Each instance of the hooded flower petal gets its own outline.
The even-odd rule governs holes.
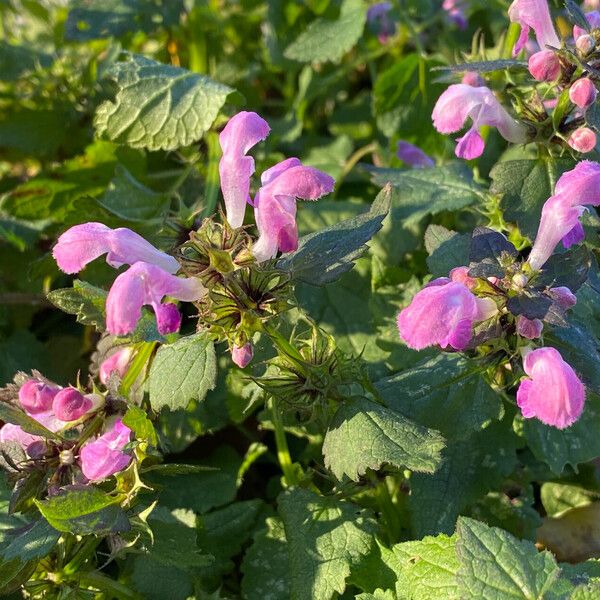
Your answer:
[[[17,444],[32,458],[38,454],[39,445],[40,446],[44,444],[44,440],[42,437],[33,435],[26,432],[19,426],[9,423],[5,423],[0,429],[0,443],[9,442],[13,442]]]
[[[439,345],[443,348],[451,347],[457,350],[463,350],[468,344],[472,337],[473,324],[480,315],[477,299],[463,283],[450,282],[426,287],[415,295],[410,305],[399,313],[397,322],[400,335],[407,345],[411,348],[419,350],[429,346]]]
[[[544,423],[562,429],[568,427],[578,420],[583,410],[585,399],[585,389],[582,383],[569,364],[564,361],[557,349],[544,347],[532,351],[527,354],[523,363],[524,369],[529,378],[522,381],[517,392],[517,403],[525,418],[537,418]]]
[[[123,447],[130,441],[131,430],[118,419],[108,431],[95,440],[84,445],[80,452],[80,460],[82,471],[85,477],[91,481],[104,479],[126,468],[132,459],[131,455],[122,451]]]
[[[600,164],[596,162],[586,160],[578,163],[575,168],[564,173],[558,180],[555,187],[555,195],[562,195],[570,199],[571,205],[587,205],[600,206]]]
[[[240,227],[243,223],[246,205],[249,200],[250,179],[255,170],[254,159],[244,155],[255,145],[266,138],[270,131],[269,124],[257,114],[253,112],[242,111],[231,118],[221,133],[219,139],[223,154],[219,164],[221,188],[225,204],[227,220],[232,227]]]
[[[259,234],[259,238],[252,248],[252,252],[258,263],[271,258],[279,251],[284,253],[294,251],[298,244],[298,233],[296,223],[296,198],[307,200],[316,200],[333,190],[334,180],[328,175],[314,168],[302,166],[297,159],[292,158],[286,160],[263,173],[262,179],[264,183],[255,197],[255,218]]]
[[[170,333],[178,329],[180,322],[180,317],[176,307],[172,304],[161,304],[162,298],[168,296],[184,301],[193,301],[198,299],[207,291],[197,278],[180,278],[166,272],[155,265],[142,262],[137,262],[126,271],[117,277],[108,295],[106,305],[108,331],[114,335],[126,335],[134,330],[141,316],[141,309],[143,305],[150,305],[154,309],[157,319],[158,329],[161,334]]]
[[[435,161],[422,150],[418,147],[410,143],[403,141],[399,141],[397,147],[397,155],[405,164],[415,168],[429,168],[435,166]]]
[[[517,317],[517,333],[523,337],[530,339],[536,339],[540,337],[543,329],[543,323],[540,319],[535,319],[531,320],[521,315]]]
[[[440,132],[446,134],[454,133],[462,128],[469,117],[472,121],[471,130],[459,140],[459,144],[456,151],[456,155],[472,158],[480,155],[483,150],[483,141],[478,132],[479,127],[486,125],[496,127],[505,139],[514,143],[524,143],[527,139],[527,129],[512,117],[503,107],[490,89],[485,86],[475,87],[461,83],[452,85],[440,96],[434,108],[432,115],[434,127]]]
[[[508,13],[511,22],[519,23],[521,27],[521,32],[518,40],[513,49],[513,57],[518,55],[527,42],[528,38],[529,30],[533,29],[538,43],[541,50],[546,49],[547,44],[558,48],[560,45],[560,41],[554,27],[551,16],[547,0],[514,0],[509,8]]]
[[[126,346],[117,350],[102,362],[99,369],[99,378],[102,383],[106,385],[112,373],[115,372],[122,378],[128,370],[130,360],[134,351],[130,346]]]
[[[46,412],[51,409],[53,400],[55,396],[60,390],[60,386],[54,386],[44,381],[37,379],[29,379],[19,388],[19,401],[22,407],[29,415]]]
[[[125,264],[132,264],[139,261],[143,261],[157,265],[169,273],[176,273],[179,268],[179,264],[175,258],[159,250],[138,234],[126,228],[112,229],[100,223],[90,222],[72,227],[60,236],[53,250],[53,255],[60,269],[67,273],[71,274],[79,272],[89,263],[107,252],[106,262],[111,266],[117,268]]]

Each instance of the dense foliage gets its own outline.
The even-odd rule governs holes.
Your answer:
[[[4,0],[0,2],[0,283],[0,501],[0,594],[15,598],[286,599],[600,599],[600,281],[598,277],[600,181],[600,97],[600,6],[568,0],[399,0],[370,4],[365,0]]]

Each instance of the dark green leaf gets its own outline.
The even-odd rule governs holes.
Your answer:
[[[469,275],[476,277],[497,277],[502,278],[505,274],[505,269],[503,265],[509,264],[517,257],[517,252],[514,246],[500,233],[491,229],[483,227],[478,227],[473,231],[470,245],[469,258]]]
[[[425,232],[424,243],[429,256],[426,260],[431,273],[436,277],[446,276],[453,268],[466,265],[468,262],[468,257],[471,238],[466,234],[459,234],[440,225],[430,224]]]
[[[47,428],[18,408],[5,402],[0,402],[0,420],[20,426],[25,432],[43,437],[47,439],[61,440],[61,436],[48,430]]]
[[[152,445],[156,447],[158,444],[158,438],[153,424],[147,416],[146,411],[136,406],[130,406],[127,411],[122,420],[123,424],[130,428],[134,433],[136,438],[147,441]]]
[[[498,59],[500,60],[486,61],[478,61],[453,65],[436,67],[431,70],[438,71],[448,71],[454,73],[467,72],[472,71],[480,73],[492,72],[506,69],[517,68],[527,68],[527,63],[528,62],[510,59]]]
[[[535,280],[535,285],[542,287],[556,287],[563,286],[568,287],[574,294],[584,284],[587,279],[591,264],[591,258],[589,250],[582,245],[557,254],[553,254],[544,265],[541,273]]]
[[[572,24],[576,25],[588,32],[590,31],[590,24],[586,18],[585,14],[580,7],[574,0],[564,0],[564,2],[568,17]]]
[[[39,519],[25,530],[17,533],[11,538],[7,547],[1,551],[2,558],[7,561],[17,558],[24,562],[42,558],[49,554],[56,544],[61,534],[53,528],[45,519]]]
[[[524,291],[520,294],[509,298],[506,305],[509,311],[515,316],[522,315],[530,319],[546,319],[553,303],[550,298],[539,293],[528,291]]]
[[[101,331],[105,330],[105,305],[107,296],[107,292],[84,281],[76,279],[73,283],[73,287],[64,289],[54,290],[48,293],[48,300],[60,309],[67,313],[76,315],[77,321],[85,325],[90,325],[95,327]]]

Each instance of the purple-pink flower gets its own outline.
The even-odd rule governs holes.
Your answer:
[[[435,166],[435,161],[422,150],[418,147],[406,141],[399,141],[397,147],[397,156],[406,164],[414,168],[429,168]]]
[[[527,139],[527,129],[510,115],[499,102],[491,90],[484,86],[478,87],[462,84],[453,84],[439,98],[434,108],[432,115],[434,127],[441,133],[448,134],[459,131],[469,117],[472,121],[471,127],[463,137],[457,139],[458,143],[455,153],[460,158],[472,159],[481,155],[484,148],[484,142],[479,132],[480,127],[486,125],[496,127],[505,139],[514,143],[524,143]]]
[[[561,64],[558,56],[553,50],[545,49],[531,55],[528,62],[528,68],[532,76],[538,81],[553,81],[557,79],[561,72]]]
[[[597,141],[597,137],[594,131],[587,127],[580,127],[574,131],[567,140],[570,147],[581,153],[588,153],[595,149]]]
[[[258,262],[275,257],[278,251],[285,253],[296,250],[298,246],[298,233],[296,223],[296,199],[315,200],[332,191],[334,186],[334,178],[314,168],[303,166],[298,158],[288,158],[262,173],[261,179],[262,185],[256,194],[254,203],[255,218],[259,234],[259,238],[253,246],[252,253]]]
[[[586,18],[592,30],[600,28],[600,12],[597,10],[586,13]],[[577,25],[574,25],[573,30],[573,36],[576,41],[582,36],[587,34],[587,31]]]
[[[49,411],[52,407],[53,400],[56,395],[61,389],[60,387],[38,379],[33,378],[25,381],[19,390],[18,394],[20,403],[23,409],[30,415],[42,413]]]
[[[253,112],[242,111],[233,116],[222,131],[219,138],[223,154],[219,164],[221,188],[225,204],[227,221],[234,228],[240,227],[243,223],[246,206],[250,199],[250,181],[255,169],[254,158],[245,155],[253,146],[267,137],[270,131],[269,124],[257,114]]]
[[[84,475],[88,480],[93,481],[104,479],[126,468],[132,460],[132,456],[128,453],[124,452],[123,448],[130,442],[131,430],[118,418],[106,432],[94,440],[86,444],[81,448],[80,455],[81,468]]]
[[[534,417],[546,424],[561,429],[568,427],[578,420],[583,410],[585,401],[585,390],[584,386],[570,365],[563,360],[560,354],[556,349],[548,347],[542,347],[527,353],[522,364],[528,377],[521,382],[517,392],[517,403],[525,419]]]
[[[68,387],[59,391],[55,396],[52,405],[52,410],[55,416],[62,421],[68,422],[77,420],[86,414],[95,410],[105,402],[101,395],[91,394],[84,395],[78,390],[72,387]]]
[[[538,44],[541,50],[545,50],[547,45],[554,47],[560,47],[560,41],[553,24],[547,0],[514,0],[509,8],[508,13],[511,22],[517,22],[521,27],[520,35],[513,49],[513,56],[517,56],[527,42],[530,29],[533,29]]]
[[[241,368],[245,368],[249,364],[253,357],[253,345],[249,342],[242,346],[238,346],[234,345],[231,351],[232,360],[237,366]]]
[[[597,90],[594,84],[589,77],[583,77],[574,82],[569,91],[569,98],[575,105],[582,109],[586,109],[595,102],[597,95]]]
[[[538,319],[529,319],[523,315],[517,316],[516,325],[517,333],[523,337],[530,339],[536,339],[540,337],[543,329],[543,322]]]
[[[417,350],[436,345],[445,348],[449,347],[459,350],[465,349],[473,336],[473,326],[475,322],[486,320],[496,312],[496,305],[492,300],[477,298],[465,285],[446,278],[440,278],[431,282],[414,296],[409,306],[400,312],[397,321],[400,336],[410,348]]]
[[[72,227],[60,236],[53,250],[53,255],[60,269],[67,273],[72,274],[79,272],[90,262],[106,253],[106,262],[115,269],[125,264],[130,265],[139,261],[155,264],[170,273],[176,273],[179,268],[179,264],[175,258],[159,250],[138,234],[126,228],[112,229],[101,223],[89,222]]]
[[[385,44],[391,36],[393,36],[396,30],[396,24],[390,17],[389,13],[392,8],[391,2],[380,2],[370,6],[367,11],[367,21],[371,29],[376,33],[381,44]]]
[[[13,442],[17,444],[28,454],[30,458],[34,458],[42,453],[45,448],[44,441],[42,437],[30,434],[24,431],[20,426],[6,422],[0,429],[0,443],[9,442]]]
[[[582,161],[573,169],[563,174],[556,183],[554,195],[546,201],[542,209],[540,223],[533,247],[529,256],[528,261],[533,270],[539,270],[552,254],[557,244],[562,240],[566,248],[583,240],[583,229],[579,220],[587,205],[600,206],[600,164],[592,161]]]
[[[102,383],[106,385],[112,373],[115,372],[122,378],[128,370],[129,364],[134,350],[129,346],[127,346],[119,349],[101,362],[99,369],[99,378]]]
[[[442,7],[446,12],[448,19],[458,27],[464,30],[468,25],[465,13],[465,0],[443,0]]]
[[[183,301],[195,301],[205,294],[206,290],[200,281],[195,278],[180,278],[167,272],[155,265],[142,262],[137,262],[126,271],[117,277],[108,295],[106,303],[106,321],[108,331],[115,335],[125,335],[131,333],[135,328],[141,316],[142,306],[147,305],[152,307],[156,315],[158,331],[164,335],[178,330],[181,322],[181,316],[175,304],[169,303],[162,303],[162,299],[167,296]]]

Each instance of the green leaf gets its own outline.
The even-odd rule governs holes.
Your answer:
[[[20,426],[25,432],[48,439],[58,440],[62,439],[60,435],[49,430],[43,425],[25,413],[23,410],[5,402],[0,401],[0,420]]]
[[[44,558],[52,550],[58,541],[60,534],[45,519],[39,519],[24,531],[21,531],[11,539],[7,547],[1,551],[2,558],[7,561],[18,558],[23,562]]]
[[[281,520],[274,518],[266,518],[266,528],[260,531],[254,536],[253,543],[245,553],[241,567],[243,573],[242,590],[244,597],[248,600],[290,600],[290,586],[289,557],[284,528]]]
[[[572,595],[570,595],[569,600],[597,600],[600,596],[600,582],[593,582],[588,584],[579,586],[573,591]]]
[[[570,465],[576,469],[579,464],[590,460],[600,455],[600,438],[593,433],[600,427],[600,398],[597,394],[588,392],[583,413],[578,421],[566,429],[562,430],[546,425],[535,419],[525,419],[523,425],[523,433],[532,452],[538,459],[548,464],[554,473],[560,474],[566,465]],[[571,364],[567,358],[563,355],[564,359]]]
[[[53,527],[59,531],[82,535],[92,534],[101,535],[129,530],[130,524],[124,511],[116,504],[117,499],[106,494],[98,488],[91,486],[70,486],[45,500],[33,500],[41,513]]]
[[[468,436],[490,421],[501,418],[503,411],[501,398],[484,380],[478,366],[469,360],[456,355],[440,353],[432,359],[426,360],[414,367],[376,382],[376,387],[383,399],[390,408],[403,414],[408,418],[418,423],[440,431],[449,439],[458,439]]]
[[[76,0],[69,12],[65,26],[65,40],[81,42],[107,38],[113,36],[117,37],[137,31],[151,32],[161,26],[165,27],[172,26],[178,23],[180,15],[183,11],[183,0],[105,0],[101,3],[91,5],[84,0]]]
[[[453,65],[436,67],[431,70],[438,71],[445,71],[453,73],[463,73],[468,71],[472,71],[480,73],[485,73],[514,68],[527,68],[528,64],[527,61],[522,61],[510,59],[498,59],[500,60],[484,61],[477,61]]]
[[[560,570],[551,554],[546,551],[539,553],[532,542],[520,541],[501,529],[493,528],[472,519],[460,518],[457,527],[458,540],[456,549],[460,564],[458,579],[461,598],[496,600],[518,599],[537,600],[550,597],[550,589],[559,576]]]
[[[595,132],[600,132],[600,102],[594,102],[591,106],[586,109],[585,115],[586,123],[591,127],[597,131]]]
[[[459,600],[460,596],[456,579],[456,575],[460,566],[455,550],[456,542],[456,535],[448,536],[442,534],[435,537],[426,536],[421,541],[411,541],[395,545],[392,550],[398,562],[395,570],[397,574],[396,589],[398,598],[409,598],[413,600],[430,600],[437,598],[448,600]]]
[[[416,223],[427,215],[434,214],[444,211],[457,211],[485,198],[483,189],[480,185],[474,182],[471,170],[463,163],[452,163],[446,166],[427,169],[418,169],[406,170],[369,167],[374,183],[382,186],[389,182],[398,192],[392,196],[392,221],[397,222],[404,221],[405,225]]]
[[[194,588],[191,576],[183,570],[160,563],[146,555],[136,557],[133,568],[132,577],[133,584],[144,600],[184,600],[188,600],[194,596]]]
[[[167,195],[154,192],[136,180],[130,172],[123,165],[118,165],[115,172],[115,177],[110,183],[106,191],[99,201],[102,206],[117,216],[130,221],[145,221],[160,218],[165,214],[169,206],[169,199]]]
[[[199,333],[181,338],[172,344],[164,345],[159,348],[153,360],[148,377],[148,387],[150,403],[154,410],[159,411],[164,407],[174,410],[186,407],[191,400],[202,401],[209,390],[215,389],[217,371],[214,345],[207,333]]]
[[[283,522],[289,550],[290,600],[329,600],[336,592],[340,594],[344,592],[351,567],[362,555],[366,555],[372,546],[376,523],[368,512],[351,503],[331,497],[323,497],[305,489],[291,489],[279,496],[278,506]]]
[[[325,435],[323,450],[326,465],[339,480],[345,475],[356,481],[370,468],[375,470],[385,463],[419,472],[434,472],[441,462],[440,452],[444,445],[444,440],[439,433],[416,424],[399,413],[363,398],[349,400],[343,403],[335,414]]]
[[[287,58],[301,62],[320,62],[331,61],[335,63],[339,62],[344,54],[355,45],[362,35],[366,19],[366,7],[361,0],[343,0],[338,19],[334,20],[319,18],[312,22],[286,49],[283,55]]]
[[[0,73],[2,73],[2,80],[6,82],[11,81],[15,81],[21,77],[24,73],[35,70],[38,66],[44,68],[49,67],[52,61],[51,56],[43,52],[37,47],[33,47],[26,45],[14,45],[2,40],[0,42]]]
[[[60,309],[66,313],[76,315],[76,320],[84,325],[95,326],[99,331],[104,331],[105,327],[105,306],[108,293],[105,291],[84,281],[76,279],[73,283],[73,287],[50,291],[47,296],[48,300]]]
[[[589,505],[596,500],[600,496],[600,492],[588,490],[580,485],[556,482],[546,482],[542,484],[540,494],[542,503],[545,511],[548,516],[556,517],[573,508]]]
[[[335,281],[344,273],[352,268],[354,263],[367,249],[365,245],[381,227],[383,220],[388,212],[390,205],[391,190],[387,187],[378,194],[369,211],[345,221],[340,222],[325,229],[302,237],[299,241],[298,250],[291,255],[279,261],[278,268],[291,271],[293,278],[314,285],[324,285]]]
[[[512,430],[511,420],[507,418],[507,422],[496,423],[474,434],[469,438],[453,442],[449,440],[447,448],[443,452],[443,464],[433,475],[414,473],[410,480],[411,492],[409,503],[412,513],[412,526],[416,537],[441,533],[452,534],[458,515],[492,489],[498,488],[517,465],[516,450],[518,439]]]
[[[504,209],[504,218],[508,221],[516,222],[523,234],[533,239],[537,231],[544,202],[552,195],[556,181],[563,172],[573,167],[573,161],[565,159],[558,160],[536,159],[523,159],[500,162],[491,170],[490,175],[493,181],[489,192],[503,196],[501,204]]]
[[[106,76],[115,83],[117,90],[114,101],[105,101],[97,108],[94,123],[98,135],[115,142],[125,144],[131,147],[152,150],[170,150],[189,145],[199,140],[212,124],[227,97],[233,90],[206,77],[174,66],[162,64],[141,56],[129,55],[127,61],[113,64]]]
[[[467,265],[469,259],[470,235],[466,234],[459,234],[440,225],[431,224],[426,228],[424,240],[425,247],[430,256],[427,259],[427,264],[433,276],[436,277],[446,276],[453,268]]]
[[[146,440],[154,447],[158,447],[158,438],[153,424],[147,416],[146,411],[136,406],[129,406],[122,420],[123,424],[130,428],[134,432],[136,439]]]
[[[564,0],[565,7],[569,18],[569,21],[583,29],[589,33],[591,28],[590,24],[586,18],[585,14],[580,7],[576,4],[574,0]]]

